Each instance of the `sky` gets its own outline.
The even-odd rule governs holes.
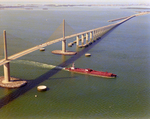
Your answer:
[[[80,2],[85,3],[123,3],[121,2],[126,3],[150,3],[150,0],[0,0],[0,3],[9,2],[14,3],[12,2],[18,3],[16,2],[21,3],[28,3],[26,2],[30,3],[34,3],[32,2],[36,3],[41,2],[42,3],[46,2],[47,4],[47,2],[52,3],[60,3],[58,2],[64,3],[62,2],[67,3],[82,3]]]

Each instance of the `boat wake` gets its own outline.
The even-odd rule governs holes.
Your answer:
[[[51,69],[55,68],[56,69],[60,69],[64,70],[66,68],[57,66],[54,65],[51,65],[43,63],[33,61],[25,60],[15,60],[10,63],[12,63],[23,64],[37,67]]]

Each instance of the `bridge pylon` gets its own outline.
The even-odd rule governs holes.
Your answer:
[[[66,52],[66,45],[65,32],[65,20],[63,20],[63,35],[62,48],[62,52]]]
[[[12,77],[10,77],[10,65],[9,64],[11,63],[8,62],[3,65],[4,71],[4,76],[1,76],[0,79],[0,87],[9,88],[18,88],[26,84],[27,82],[27,81]],[[8,59],[7,50],[7,41],[6,36],[6,32],[4,29],[3,33],[4,47],[4,61],[10,60]]]
[[[66,49],[66,45],[65,32],[65,20],[63,20],[63,27],[62,31],[63,35],[62,46],[62,50],[55,50],[51,52],[54,54],[67,55],[75,55],[77,53],[72,51],[67,51]]]
[[[10,82],[10,67],[9,62],[3,65],[4,67],[4,78],[3,82],[6,83]],[[4,29],[3,33],[4,47],[4,52],[5,60],[8,60],[7,49],[7,43],[6,36],[6,32]]]

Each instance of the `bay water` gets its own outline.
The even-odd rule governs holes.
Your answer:
[[[81,49],[76,48],[76,44],[71,47],[67,47],[67,50],[74,51],[78,51],[77,55],[73,56],[53,55],[51,51],[61,49],[61,42],[45,47],[47,49],[44,52],[36,51],[20,58],[10,63],[11,76],[27,80],[29,82],[26,86],[16,89],[10,89],[0,88],[0,103],[4,103],[5,105],[1,104],[0,113],[0,118],[5,119],[42,119],[97,119],[102,118],[107,119],[112,118],[117,119],[126,118],[137,119],[146,118],[144,119],[150,118],[150,73],[150,33],[150,14],[140,16],[133,18],[117,27],[105,35],[100,39],[87,48]],[[0,31],[1,39],[0,50],[1,60],[3,57],[3,51],[2,32],[6,29],[8,42],[8,54],[10,55],[40,44],[46,42],[63,21],[64,18],[66,22],[75,33],[77,33],[111,24],[108,20],[133,15],[139,9],[121,9],[117,7],[53,7],[51,9],[45,10],[0,10]],[[75,66],[81,68],[89,68],[100,71],[108,71],[118,75],[116,79],[109,79],[86,75],[67,72],[62,70],[55,69],[50,65],[61,66],[65,66],[69,67],[75,61]],[[49,89],[44,92],[37,92],[37,85],[46,85]],[[0,75],[3,76],[3,67],[0,65]],[[91,53],[92,57],[85,57],[84,53]],[[66,41],[68,43],[76,39],[73,38]]]

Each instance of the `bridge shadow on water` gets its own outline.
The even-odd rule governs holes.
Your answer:
[[[33,80],[28,81],[27,85],[26,85],[22,87],[17,89],[11,93],[7,95],[0,99],[0,108],[1,108],[6,105],[20,96],[24,94],[33,88],[37,86],[41,83],[49,79],[49,80],[53,80],[55,79],[50,79],[50,77],[51,77],[59,72],[62,69],[58,69],[54,68],[50,70],[44,74]],[[57,66],[64,67],[65,67],[69,65],[74,62],[88,51],[92,48],[103,39],[103,37],[106,37],[111,31],[112,33],[112,30],[107,33],[101,38],[98,39],[90,45],[82,50],[78,52],[77,53],[77,54],[73,56],[59,65]]]

